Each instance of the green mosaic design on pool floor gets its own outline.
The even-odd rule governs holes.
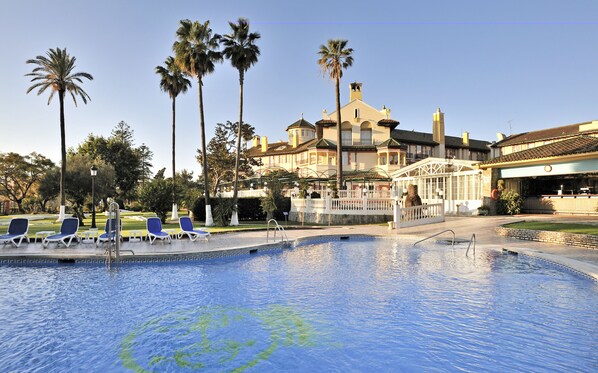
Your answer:
[[[264,310],[254,311],[249,309],[229,307],[202,307],[192,310],[186,310],[170,313],[150,320],[137,327],[122,340],[120,357],[124,368],[140,373],[151,372],[153,368],[159,371],[161,366],[174,363],[177,367],[187,370],[197,370],[216,365],[227,371],[240,373],[268,359],[280,348],[295,346],[300,347],[310,347],[314,345],[314,330],[291,306],[273,305]],[[149,335],[164,334],[171,346],[166,343],[156,347],[160,352],[148,357],[147,366],[139,362],[134,355],[135,349],[141,343],[151,343],[145,340]],[[237,328],[243,328],[249,324],[254,328],[261,327],[269,340],[257,340],[255,335],[240,341],[229,335]],[[241,351],[255,349],[254,357],[238,362]],[[220,339],[214,340],[214,334],[221,335]]]

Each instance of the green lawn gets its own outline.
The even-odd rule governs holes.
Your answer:
[[[56,215],[44,217],[33,215],[25,215],[30,219],[28,235],[32,239],[37,231],[54,231],[58,233],[60,229],[61,223],[56,221]],[[136,212],[134,213],[125,213],[121,215],[123,226],[123,236],[127,237],[130,230],[144,230],[143,234],[147,234],[146,227],[146,222],[143,218],[152,217],[156,215],[152,213],[146,213]],[[231,227],[218,227],[214,226],[206,229],[212,233],[227,232],[247,230],[266,229],[268,225],[264,222],[242,222],[239,226]],[[0,218],[0,234],[6,233],[10,219],[20,215],[13,215],[11,216],[4,216]],[[107,217],[102,213],[96,215],[96,225],[100,233],[104,231],[105,224]],[[88,231],[91,225],[91,218],[87,218],[83,220],[84,226],[80,226],[79,232]],[[167,223],[163,224],[163,229],[179,229],[179,223]],[[196,228],[204,228],[202,222],[193,222]],[[296,224],[289,223],[288,228],[296,227]],[[283,222],[279,222],[285,229],[288,226]],[[186,216],[186,212],[182,212],[179,216]]]
[[[598,225],[585,224],[579,223],[556,223],[550,222],[528,221],[523,222],[518,222],[505,225],[505,227],[509,228],[524,229],[537,230],[552,231],[572,233],[594,235],[598,235]]]

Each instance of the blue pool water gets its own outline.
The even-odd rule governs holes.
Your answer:
[[[474,259],[465,257],[463,248],[453,251],[445,246],[409,247],[395,241],[364,239],[299,246],[289,250],[249,256],[164,264],[127,264],[108,270],[103,265],[0,265],[0,371],[30,372],[211,371],[261,372],[266,371],[327,371],[350,372],[376,371],[594,371],[598,370],[598,286],[595,281],[532,258],[479,250]]]

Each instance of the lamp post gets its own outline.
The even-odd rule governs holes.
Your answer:
[[[96,218],[95,213],[96,215],[95,204],[95,178],[97,175],[98,168],[94,165],[92,165],[90,169],[91,176],[92,180],[92,220],[90,229],[91,228],[97,228],[96,225]]]

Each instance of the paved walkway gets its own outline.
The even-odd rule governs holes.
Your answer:
[[[448,217],[446,222],[396,230],[391,230],[383,226],[371,225],[322,227],[299,229],[290,229],[285,232],[290,240],[306,237],[323,236],[336,236],[358,234],[395,237],[413,242],[447,229],[453,230],[457,238],[469,240],[475,232],[477,247],[487,247],[497,249],[506,249],[540,257],[562,264],[588,274],[598,280],[598,250],[588,249],[545,243],[525,241],[499,236],[495,232],[495,226],[511,222],[525,220],[542,220],[564,222],[581,221],[598,224],[598,217],[586,217],[544,215],[520,216],[514,217],[507,216],[477,217]],[[209,242],[199,240],[192,243],[187,240],[173,240],[172,245],[157,242],[150,246],[147,242],[139,243],[124,242],[122,246],[123,255],[128,255],[127,250],[133,250],[136,256],[148,256],[212,252],[226,250],[246,248],[266,244],[266,231],[248,231],[213,235]],[[17,248],[7,245],[0,251],[0,259],[17,258],[102,258],[105,250],[94,245],[82,243],[70,248],[56,248],[54,244],[45,250],[40,243],[30,243]],[[449,239],[450,233],[442,236]]]

